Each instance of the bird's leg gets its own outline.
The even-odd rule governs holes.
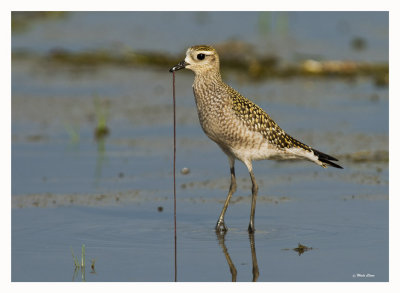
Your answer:
[[[249,171],[252,183],[252,200],[251,205],[250,222],[248,228],[248,232],[250,233],[254,233],[255,229],[254,225],[254,221],[256,202],[257,194],[258,190],[258,186],[256,182],[254,174],[251,168],[250,171]]]
[[[236,182],[234,164],[234,159],[230,159],[230,167],[231,181],[229,191],[222,210],[219,218],[216,225],[216,231],[221,232],[219,233],[224,233],[228,230],[227,229],[224,222],[224,216],[226,211],[229,204],[229,202],[233,194],[236,190]]]

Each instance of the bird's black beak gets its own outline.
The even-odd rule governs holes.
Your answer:
[[[169,72],[173,72],[178,70],[183,69],[188,65],[190,64],[188,63],[183,60],[173,67],[169,69]]]

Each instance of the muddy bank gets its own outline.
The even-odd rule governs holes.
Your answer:
[[[386,63],[378,63],[360,62],[341,60],[315,60],[311,59],[303,60],[297,63],[291,63],[283,62],[279,57],[273,56],[264,56],[250,55],[247,51],[242,54],[248,57],[237,57],[238,52],[229,49],[232,44],[217,44],[215,46],[220,55],[223,66],[222,70],[225,72],[235,72],[240,73],[242,78],[255,81],[259,81],[272,78],[277,79],[282,79],[298,77],[338,78],[347,80],[351,80],[355,78],[366,77],[371,78],[372,82],[377,86],[388,86],[389,82],[389,65]],[[49,67],[57,68],[60,70],[94,70],[98,67],[108,65],[125,67],[148,68],[153,68],[159,70],[166,70],[179,62],[184,58],[184,54],[176,55],[172,55],[165,52],[151,52],[137,51],[130,49],[126,49],[122,52],[117,52],[109,50],[94,50],[83,52],[74,52],[61,48],[52,50],[46,54],[42,55],[26,51],[14,51],[12,54],[12,61],[22,60],[34,60]]]

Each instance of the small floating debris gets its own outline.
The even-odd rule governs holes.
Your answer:
[[[96,274],[95,267],[95,265],[96,259],[91,259],[91,272],[90,273],[92,274]]]
[[[297,252],[298,252],[299,256],[300,255],[306,251],[311,250],[312,250],[312,247],[308,247],[299,243],[298,242],[298,247],[294,248],[293,250]]]
[[[95,107],[97,124],[94,131],[94,136],[97,141],[104,139],[104,138],[110,134],[110,130],[107,124],[108,116],[109,116],[108,111],[110,104],[111,103],[107,100],[99,101],[97,97],[96,96],[95,103]]]
[[[161,206],[160,205],[157,209],[158,212],[162,212],[163,211],[163,207]]]
[[[46,140],[47,137],[43,135],[39,134],[35,134],[37,135],[31,135],[26,137],[26,139],[30,142],[38,142]]]
[[[96,140],[100,140],[109,135],[110,131],[108,127],[107,126],[104,126],[100,127],[96,127],[94,132],[94,136]]]
[[[366,49],[367,47],[367,40],[361,37],[355,37],[351,40],[350,44],[352,48],[353,49],[357,51],[361,51]]]
[[[312,247],[308,247],[299,243],[298,242],[298,246],[292,249],[288,248],[282,249],[283,250],[292,250],[297,252],[299,256],[305,252],[306,251],[312,250],[313,249]]]
[[[182,175],[186,175],[190,173],[190,169],[186,167],[182,168],[180,172]]]

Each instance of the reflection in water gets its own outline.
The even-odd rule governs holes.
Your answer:
[[[81,260],[78,259],[74,254],[72,248],[71,249],[72,256],[74,261],[74,271],[72,279],[72,281],[74,281],[80,270],[81,274],[82,281],[86,281],[85,274],[85,246],[83,243],[82,248]]]
[[[86,275],[85,266],[75,266],[74,269],[72,280],[73,281],[75,281],[78,276],[79,272],[81,272],[81,280],[84,282],[86,282]],[[90,275],[91,274],[92,274],[96,275],[95,266],[95,260],[92,260],[91,267]]]
[[[232,282],[236,282],[237,276],[237,271],[235,266],[230,256],[227,248],[225,244],[225,237],[226,233],[222,233],[216,232],[217,237],[219,244],[221,247],[225,256],[227,262],[229,266],[232,277]],[[259,276],[259,271],[256,254],[255,246],[254,233],[249,233],[250,246],[251,250],[252,260],[252,273],[253,277],[252,282],[256,282]]]
[[[77,276],[78,276],[78,273],[81,272],[81,279],[84,283],[86,281],[85,272],[85,266],[75,266],[73,274],[72,281],[75,281]]]
[[[259,271],[256,254],[255,246],[254,233],[249,233],[249,237],[251,250],[252,260],[252,271],[253,277],[252,281],[255,282],[257,281],[259,275]]]
[[[97,140],[97,155],[95,171],[95,185],[98,185],[99,181],[100,180],[102,176],[102,172],[103,164],[106,159],[106,152],[105,143],[105,139],[104,137]]]
[[[231,259],[226,246],[225,243],[225,237],[226,233],[219,233],[219,231],[216,231],[216,234],[218,239],[219,245],[220,245],[222,249],[226,259],[229,266],[232,277],[232,282],[236,282],[237,271]]]
[[[94,131],[94,137],[97,143],[98,149],[97,147],[98,154],[96,164],[96,169],[95,173],[96,183],[100,180],[103,162],[105,159],[105,141],[106,137],[110,134],[110,130],[107,124],[109,113],[108,109],[110,104],[108,100],[101,101],[95,96],[94,104],[95,108],[97,124]]]

